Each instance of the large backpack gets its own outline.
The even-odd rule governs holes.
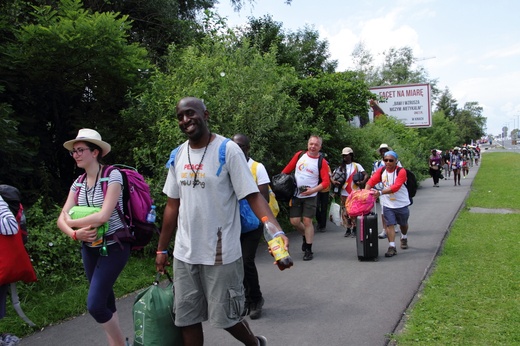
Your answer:
[[[407,169],[406,168],[407,178],[407,179],[404,185],[407,187],[409,200],[410,200],[410,205],[414,204],[413,203],[413,197],[415,197],[418,186],[418,183],[415,174],[411,171]],[[403,167],[397,167],[397,176],[402,168]],[[381,177],[386,168],[387,167],[383,167],[381,171]]]
[[[297,186],[295,176],[293,171],[292,173],[288,174],[283,173],[277,174],[273,176],[271,185],[277,200],[281,202],[289,202],[295,194]],[[321,172],[322,163],[324,158],[322,154],[320,153],[318,161],[318,172]],[[298,152],[298,160],[307,152],[303,150]],[[319,173],[318,185],[322,182],[321,175]]]
[[[125,235],[116,235],[116,240],[121,241],[128,241],[132,243],[132,250],[139,250],[146,246],[150,241],[154,233],[159,234],[159,230],[154,223],[149,223],[146,219],[147,215],[150,210],[153,203],[149,186],[145,181],[143,177],[135,168],[122,165],[103,166],[100,180],[104,197],[107,191],[109,176],[113,169],[118,169],[121,173],[123,181],[123,206],[116,204],[116,209],[125,227]],[[86,172],[77,179],[75,199],[77,205],[80,191],[86,178]]]

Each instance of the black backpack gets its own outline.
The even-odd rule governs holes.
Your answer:
[[[277,200],[281,202],[289,202],[294,195],[297,187],[295,178],[294,173],[288,174],[281,173],[273,176],[271,183],[271,188],[275,195]],[[318,171],[321,172],[322,163],[324,158],[320,152],[318,163]],[[307,151],[303,150],[298,153],[298,161]],[[320,175],[318,183],[319,185],[321,182],[321,175]]]
[[[26,223],[26,219],[23,206],[21,202],[21,193],[17,188],[10,185],[2,184],[4,185],[0,185],[0,194],[4,200],[8,205],[11,211],[15,217],[18,224],[18,229],[22,235],[23,243],[27,244],[28,234]]]
[[[413,203],[413,197],[415,197],[418,186],[417,180],[415,174],[410,170],[406,169],[407,177],[407,179],[404,185],[407,187],[408,192],[408,196],[410,200],[410,205],[414,204]],[[398,166],[396,171],[398,175],[400,171],[403,168]],[[384,168],[381,171],[381,177],[384,171],[385,171],[386,167],[382,167]]]

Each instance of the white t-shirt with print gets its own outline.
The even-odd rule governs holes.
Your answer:
[[[243,198],[252,193],[259,191],[250,171],[242,151],[234,141],[228,141],[226,145],[226,162],[219,176],[215,175],[219,167],[219,148],[225,138],[217,134],[215,139],[209,143],[203,160],[205,148],[195,149],[189,148],[190,159],[188,159],[188,140],[183,144],[179,150],[175,159],[175,164],[170,167],[163,191],[169,198],[180,199],[180,203],[175,241],[174,258],[192,264],[216,265],[232,263],[241,257],[240,235],[241,231],[240,215],[238,200]],[[193,182],[196,171],[200,183],[194,187]]]

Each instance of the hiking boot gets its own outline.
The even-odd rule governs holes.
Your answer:
[[[400,242],[401,242],[400,248],[403,249],[408,249],[408,247],[407,238],[401,238]]]
[[[264,299],[262,298],[256,303],[254,303],[250,305],[250,315],[249,315],[252,320],[259,319],[261,316],[262,312],[262,308],[264,304]]]
[[[351,229],[349,228],[347,228],[346,233],[345,231],[344,237],[349,237],[351,234]]]
[[[389,247],[387,252],[385,253],[385,257],[392,257],[396,255],[397,253],[396,248],[394,247]]]
[[[257,340],[258,338],[259,346],[267,346],[267,339],[263,336],[256,336]]]
[[[387,235],[385,231],[383,230],[380,234],[379,232],[378,238],[381,239],[386,239],[387,237]]]
[[[311,250],[307,249],[306,248],[305,253],[303,259],[305,261],[309,261],[313,259],[313,252]]]

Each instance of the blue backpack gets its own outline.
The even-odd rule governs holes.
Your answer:
[[[254,213],[248,203],[246,199],[239,200],[241,223],[241,227],[242,233],[246,233],[254,230],[258,228],[260,224],[260,221]],[[226,148],[227,142],[231,140],[227,137],[221,144],[219,148],[219,163],[220,165],[216,173],[217,177],[220,176],[223,167],[226,161],[225,159],[226,153]],[[170,157],[166,165],[166,168],[169,168],[170,166],[175,164],[175,159],[177,154],[182,144],[174,149],[170,152]]]

